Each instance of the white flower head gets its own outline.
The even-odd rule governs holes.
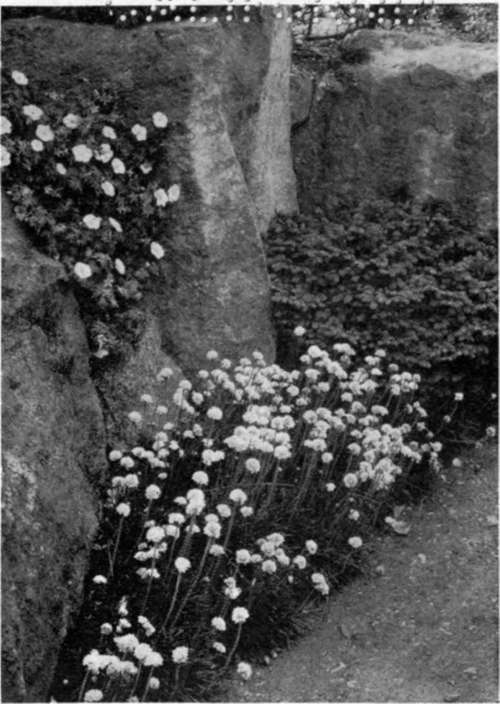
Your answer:
[[[145,141],[147,138],[147,129],[143,126],[139,124],[135,124],[131,129],[132,134],[133,134],[137,141]]]
[[[178,201],[180,196],[180,188],[178,184],[173,184],[173,185],[169,187],[167,194],[169,203],[173,203]]]
[[[117,272],[121,275],[124,275],[126,271],[125,265],[121,259],[117,258],[114,262],[115,268]]]
[[[154,196],[156,203],[157,207],[164,207],[168,202],[168,197],[167,192],[162,188],[158,189],[154,191]]]
[[[82,143],[73,147],[72,151],[75,161],[83,163],[88,163],[92,158],[93,154],[92,150]]]
[[[161,488],[154,484],[151,484],[146,488],[145,493],[145,497],[150,501],[157,500],[161,495]]]
[[[113,197],[116,193],[116,191],[114,185],[109,181],[105,181],[101,183],[101,187],[106,196]]]
[[[30,144],[33,151],[38,152],[39,152],[43,151],[44,147],[43,143],[42,141],[38,139],[33,139]]]
[[[208,485],[209,481],[209,477],[207,473],[201,470],[200,470],[193,473],[192,478],[193,481],[201,486],[205,486]]]
[[[34,121],[39,120],[43,114],[43,112],[38,106],[31,104],[23,106],[22,112],[25,116]]]
[[[11,158],[10,153],[4,146],[5,145],[1,145],[0,148],[0,164],[1,168],[9,166],[11,162]]]
[[[150,173],[151,172],[153,167],[152,166],[149,162],[144,162],[146,163],[141,164],[139,168],[140,168],[141,172],[146,175]]]
[[[90,266],[82,262],[77,262],[74,266],[74,272],[77,277],[83,280],[89,278],[92,274],[92,270]]]
[[[84,697],[84,702],[98,702],[102,701],[103,697],[103,692],[99,689],[90,689],[85,692]]]
[[[307,540],[305,543],[306,550],[312,555],[316,554],[318,547],[317,543],[313,540]]]
[[[152,120],[155,127],[161,129],[167,127],[168,122],[168,118],[167,117],[163,112],[157,111],[152,116]]]
[[[121,224],[115,219],[109,216],[108,220],[110,224],[116,232],[122,233],[123,231]]]
[[[88,214],[83,217],[83,223],[88,229],[95,230],[99,229],[102,221],[101,218],[92,214]]]
[[[150,247],[151,254],[157,259],[159,260],[159,259],[163,258],[165,253],[163,248],[159,243],[155,242],[151,242]]]
[[[352,536],[347,541],[350,546],[355,549],[359,549],[361,547],[363,543],[362,539],[358,536]]]
[[[25,74],[19,71],[14,70],[16,71],[12,71],[11,76],[14,82],[18,85],[24,86],[28,84],[28,80]]]
[[[61,175],[65,175],[67,174],[67,170],[65,166],[62,163],[58,162],[55,167],[56,171]]]
[[[306,331],[306,329],[302,326],[298,325],[300,326],[296,326],[293,332],[293,334],[297,337],[301,337],[305,335]]]
[[[178,646],[172,650],[172,659],[175,664],[184,664],[188,662],[189,652],[188,647],[184,646]]]
[[[125,165],[123,161],[117,158],[113,158],[111,162],[111,166],[115,174],[125,174],[126,170]]]
[[[81,117],[77,115],[72,113],[68,113],[63,119],[63,125],[69,129],[74,129],[78,128],[81,123]]]
[[[129,516],[131,511],[130,504],[126,503],[120,503],[116,508],[116,512],[120,515],[124,517],[128,517]]]
[[[175,561],[174,565],[177,570],[180,574],[183,574],[189,570],[191,566],[191,563],[189,559],[182,557],[178,557]]]
[[[0,135],[4,136],[2,135],[10,134],[12,130],[12,125],[9,119],[6,117],[2,115],[0,119]]]
[[[250,664],[246,662],[242,661],[238,664],[237,669],[237,673],[242,679],[247,680],[252,676],[252,668]]]
[[[225,619],[219,616],[217,616],[212,618],[211,623],[212,627],[217,630],[220,631],[225,631],[226,629],[226,624]]]
[[[235,503],[242,505],[246,502],[248,497],[244,491],[240,489],[235,489],[231,491],[229,495],[229,499]]]
[[[231,619],[234,623],[238,624],[242,624],[248,619],[250,615],[248,611],[245,607],[235,607],[231,614]]]
[[[115,130],[112,127],[108,126],[104,126],[102,130],[102,133],[105,138],[115,140],[117,137]]]

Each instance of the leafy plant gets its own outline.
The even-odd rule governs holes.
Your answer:
[[[150,279],[160,273],[159,261],[163,258],[168,242],[166,222],[167,210],[179,199],[180,189],[177,184],[164,186],[167,163],[168,117],[159,110],[142,124],[128,125],[124,119],[118,94],[111,85],[104,83],[96,87],[83,80],[70,92],[44,91],[30,84],[23,72],[3,70],[2,149],[3,182],[17,218],[25,225],[38,248],[64,265],[77,293],[91,336],[96,358],[103,358],[120,347],[112,344],[125,334],[133,339],[137,316],[130,310],[142,297],[144,288]],[[163,233],[161,243],[157,241],[159,231]]]
[[[379,346],[384,347],[395,361],[425,373],[425,391],[432,400],[431,407],[442,407],[443,396],[457,390],[466,390],[469,399],[476,393],[477,404],[484,406],[494,388],[495,369],[497,266],[496,237],[494,233],[474,230],[447,205],[438,203],[419,204],[374,201],[361,203],[356,209],[338,207],[336,219],[328,219],[321,214],[276,218],[266,238],[268,265],[272,283],[273,314],[278,334],[278,349],[282,362],[292,363],[297,351],[291,330],[302,320],[307,320],[311,335],[327,347],[340,338],[361,349]]]

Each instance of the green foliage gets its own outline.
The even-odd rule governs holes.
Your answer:
[[[137,312],[131,309],[139,301],[150,278],[160,273],[159,261],[164,255],[163,246],[155,240],[161,231],[163,245],[168,245],[166,204],[170,206],[179,196],[179,188],[175,185],[165,189],[163,179],[168,167],[166,151],[168,135],[166,115],[158,112],[140,124],[132,126],[126,123],[117,92],[108,83],[93,87],[86,81],[79,82],[71,92],[44,91],[28,82],[24,74],[5,71],[3,77],[2,142],[3,182],[17,218],[25,225],[38,248],[64,265],[76,291],[99,359],[119,349],[118,339],[125,334],[132,340],[137,323]]]
[[[441,401],[446,386],[464,389],[473,379],[483,376],[493,379],[491,372],[495,356],[497,255],[495,233],[473,230],[446,206],[438,204],[423,205],[379,201],[362,203],[354,211],[340,208],[335,222],[322,216],[276,217],[266,239],[269,271],[271,276],[274,318],[278,333],[281,360],[290,360],[294,352],[292,329],[305,322],[309,335],[326,346],[343,339],[361,350],[383,347],[395,362],[425,373],[428,390],[439,387],[438,397]]]

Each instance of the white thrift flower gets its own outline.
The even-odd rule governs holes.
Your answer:
[[[150,247],[151,254],[157,259],[160,259],[164,257],[164,253],[165,253],[163,248],[159,243],[155,242],[151,242]]]
[[[156,485],[152,484],[147,487],[145,491],[145,495],[146,499],[151,500],[149,501],[156,500],[161,496],[161,488]]]
[[[132,134],[134,135],[137,141],[145,141],[147,138],[147,129],[143,126],[139,124],[135,124],[131,129]]]
[[[99,689],[90,689],[85,692],[84,697],[84,702],[98,702],[102,701],[103,697],[103,692]]]
[[[30,144],[33,151],[38,152],[39,152],[43,151],[44,147],[43,142],[38,139],[33,139]]]
[[[63,119],[63,124],[69,129],[74,129],[78,128],[81,122],[81,117],[77,115],[72,113],[68,113]]]
[[[128,517],[130,515],[131,509],[129,504],[125,503],[120,503],[116,508],[116,512],[120,515],[124,517]]]
[[[222,518],[229,518],[231,514],[231,510],[229,506],[226,504],[217,504],[216,509],[219,514]]]
[[[141,172],[146,175],[150,173],[152,170],[152,165],[149,163],[143,163],[145,164],[141,164],[139,168],[140,168]]]
[[[163,658],[159,652],[151,651],[146,657],[144,661],[144,667],[159,667],[164,664]]]
[[[89,265],[81,262],[77,262],[74,266],[74,272],[77,277],[83,280],[88,278],[92,275],[92,271]]]
[[[155,543],[159,543],[164,539],[165,535],[164,530],[158,526],[151,526],[146,533],[146,540]]]
[[[225,619],[219,616],[217,616],[212,618],[211,623],[212,627],[217,630],[220,631],[225,631],[226,629],[226,624]]]
[[[167,192],[162,188],[158,189],[154,191],[154,195],[156,202],[157,207],[161,207],[165,206],[168,202],[168,197]]]
[[[274,574],[277,570],[277,566],[274,560],[270,559],[267,559],[262,562],[261,568],[265,573],[270,574]]]
[[[62,163],[58,162],[55,167],[56,171],[61,175],[65,175],[67,174],[67,170],[65,166]]]
[[[248,619],[250,615],[248,611],[245,607],[236,607],[232,610],[231,619],[234,623],[239,624],[244,623]]]
[[[111,624],[106,622],[107,623],[103,623],[100,627],[100,631],[101,635],[109,635],[113,632],[113,628]]]
[[[142,419],[142,415],[138,412],[137,411],[133,411],[128,414],[128,416],[129,420],[134,423],[137,424],[141,423]]]
[[[39,120],[43,114],[43,112],[38,106],[31,104],[23,107],[22,111],[24,115],[34,121]]]
[[[194,472],[192,476],[192,480],[197,484],[204,486],[208,485],[209,481],[209,478],[207,473],[203,471],[199,470],[199,471]]]
[[[296,326],[293,332],[293,334],[297,337],[301,337],[305,335],[306,331],[306,329],[302,326],[298,325],[300,326]]]
[[[188,647],[184,646],[179,646],[172,650],[172,659],[175,664],[184,664],[188,662],[189,651]]]
[[[336,485],[332,482],[328,482],[326,485],[326,491],[330,493],[334,491],[336,487]]]
[[[352,473],[348,473],[344,476],[343,481],[344,485],[348,488],[353,488],[358,484],[358,480],[356,475]]]
[[[93,582],[96,584],[105,584],[107,583],[107,579],[105,576],[101,575],[96,575],[95,577],[94,575]]]
[[[122,452],[118,450],[112,450],[109,454],[108,456],[110,461],[114,462],[120,460],[122,457]]]
[[[160,686],[160,680],[156,677],[150,677],[148,683],[148,688],[152,690],[158,690]]]
[[[248,506],[241,506],[240,511],[241,515],[245,518],[249,517],[254,514],[254,510],[252,507]]]
[[[307,561],[305,557],[301,555],[297,555],[292,561],[294,565],[295,565],[300,569],[304,569],[307,565]]]
[[[224,644],[219,641],[214,641],[212,645],[213,648],[218,652],[223,654],[226,653],[226,648]]]
[[[206,354],[206,355],[207,360],[214,360],[218,358],[218,354],[217,351],[213,350],[209,350]]]
[[[215,406],[210,408],[209,408],[206,414],[208,418],[215,420],[221,420],[223,416],[222,410]]]
[[[177,570],[180,574],[183,574],[189,570],[191,566],[191,563],[189,559],[181,557],[178,557],[175,561],[174,565]]]
[[[249,551],[245,549],[238,549],[235,554],[236,562],[239,564],[249,564],[251,561],[251,555]]]
[[[242,505],[246,502],[248,497],[247,496],[245,492],[240,489],[235,489],[231,491],[229,495],[229,499],[235,503]]]
[[[28,84],[28,80],[25,74],[19,71],[14,71],[10,74],[15,83],[19,85],[24,86]]]
[[[81,144],[72,148],[72,151],[75,161],[83,163],[87,163],[91,160],[93,155],[92,150],[85,145]]]
[[[167,116],[163,113],[159,111],[156,111],[152,116],[152,120],[155,127],[160,128],[164,128],[168,125],[168,120]]]
[[[454,399],[455,401],[459,402],[463,401],[464,397],[464,394],[461,392],[457,392],[456,394],[455,392]]]

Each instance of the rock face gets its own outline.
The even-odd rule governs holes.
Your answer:
[[[110,81],[119,89],[127,119],[131,125],[162,109],[169,117],[172,139],[164,183],[180,183],[182,194],[168,224],[173,255],[165,265],[165,275],[144,300],[145,332],[128,358],[91,380],[85,331],[62,267],[34,250],[4,206],[4,421],[4,482],[3,699],[11,701],[39,701],[46,698],[59,646],[80,599],[89,546],[97,525],[96,487],[106,467],[105,448],[127,438],[126,412],[138,407],[139,396],[146,391],[164,403],[167,389],[155,379],[162,366],[173,367],[175,381],[203,365],[206,352],[212,347],[233,358],[258,348],[271,360],[275,352],[269,305],[269,285],[260,235],[276,211],[291,212],[296,208],[295,184],[289,140],[289,105],[290,37],[288,25],[264,11],[259,21],[233,26],[157,24],[126,32],[107,27],[34,19],[3,22],[3,58],[8,69],[25,71],[32,86],[60,92],[71,91],[79,81]]]
[[[370,48],[371,57],[368,63],[344,67],[343,91],[329,90],[329,75],[318,77],[318,89],[309,122],[293,134],[294,161],[301,209],[307,210],[319,205],[334,210],[334,198],[343,197],[356,202],[368,196],[435,198],[452,202],[474,213],[477,225],[487,227],[496,222],[497,59],[497,44],[468,43],[434,34],[408,33],[394,31],[361,31],[352,41],[356,46]]]
[[[86,556],[97,525],[97,500],[91,485],[97,483],[106,467],[104,424],[100,404],[89,374],[86,338],[75,299],[68,291],[63,267],[32,250],[5,203],[3,207],[3,387],[2,410],[3,436],[3,561],[2,565],[3,677],[3,701],[41,701],[46,695],[59,645],[66,632],[71,612],[78,607],[86,566]]]

